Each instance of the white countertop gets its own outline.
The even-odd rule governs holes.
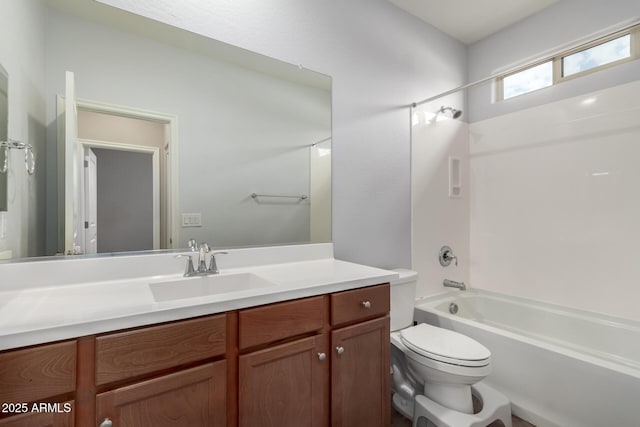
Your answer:
[[[398,277],[397,273],[380,269],[333,259],[323,255],[317,259],[307,259],[270,264],[241,266],[235,261],[236,268],[220,269],[220,275],[249,272],[271,282],[272,286],[222,293],[200,297],[185,298],[159,302],[154,297],[149,284],[182,279],[182,273],[176,273],[98,281],[79,282],[70,279],[69,285],[56,283],[46,286],[17,286],[15,279],[4,291],[0,281],[0,350],[9,349],[116,330],[222,312],[259,305],[385,283]],[[0,279],[7,277],[4,273],[0,265]],[[66,261],[57,261],[56,268]]]

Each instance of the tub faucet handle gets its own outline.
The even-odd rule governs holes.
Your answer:
[[[452,260],[455,260],[455,264],[457,267],[458,263],[458,259],[457,256],[453,253],[452,249],[448,246],[444,246],[440,249],[439,256],[439,260],[440,264],[444,267],[448,266],[451,264]]]

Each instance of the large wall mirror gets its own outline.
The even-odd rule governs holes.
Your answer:
[[[46,208],[38,213],[46,224],[42,254],[29,251],[29,255],[109,253],[158,249],[186,248],[189,239],[207,242],[212,247],[235,247],[331,241],[331,77],[228,45],[90,0],[42,0],[46,118],[46,153],[35,153],[46,165]]]
[[[8,128],[8,74],[2,65],[0,65],[0,141],[8,142],[7,130]],[[7,185],[8,163],[9,149],[0,143],[0,212],[4,212],[7,211]]]

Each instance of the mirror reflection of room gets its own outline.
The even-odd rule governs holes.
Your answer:
[[[31,117],[28,138],[41,162],[33,177],[17,177],[13,186],[17,199],[8,205],[9,237],[0,243],[0,249],[11,249],[13,258],[62,254],[84,254],[185,248],[189,239],[207,242],[211,247],[236,247],[331,241],[331,80],[328,76],[237,48],[89,0],[41,0],[29,5],[43,12],[39,17],[42,45],[15,46],[33,56],[32,70],[17,78],[36,82],[31,89],[35,95],[19,94],[28,102],[15,106],[18,115]],[[160,135],[152,144],[131,133],[132,120],[157,125]],[[96,181],[85,173],[83,164],[90,164]],[[102,126],[87,121],[102,115]],[[70,89],[67,71],[74,73]],[[77,110],[77,121],[69,112]],[[105,176],[121,180],[112,183]],[[116,168],[120,173],[105,173]]]
[[[7,132],[8,124],[8,76],[6,71],[2,65],[0,65],[0,141],[7,142],[8,140]],[[0,214],[3,218],[0,221],[4,221],[4,214],[7,210],[7,184],[8,162],[9,150],[7,146],[0,146]]]

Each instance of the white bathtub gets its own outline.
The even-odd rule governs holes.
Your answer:
[[[492,372],[485,381],[511,398],[513,414],[539,426],[580,427],[640,427],[640,322],[626,320],[489,292],[472,290],[435,296],[420,300],[416,303],[415,318],[418,322],[424,322],[454,330],[473,338],[489,348],[492,354]],[[457,303],[459,310],[457,314],[449,314],[449,304]]]

